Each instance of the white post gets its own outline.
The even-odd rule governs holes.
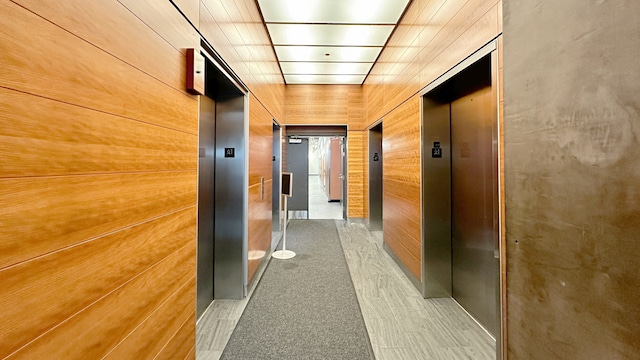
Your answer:
[[[282,195],[284,198],[284,218],[283,237],[283,241],[282,250],[277,250],[273,252],[272,257],[278,259],[289,259],[295,257],[296,253],[292,251],[286,250],[286,233],[287,225],[288,211],[288,207],[287,203],[288,197],[287,195]]]

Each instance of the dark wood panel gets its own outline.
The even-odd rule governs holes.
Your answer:
[[[1,177],[39,176],[117,172],[197,169],[197,136],[99,112],[76,106],[3,88],[0,89],[0,153]]]
[[[196,294],[196,281],[194,275],[186,282],[162,304],[156,308],[154,312],[107,355],[104,360],[117,360],[129,358],[137,359],[152,358],[162,353],[170,352],[184,356],[188,352],[183,348],[193,346],[193,338],[183,344],[177,344],[172,340],[176,335],[180,337],[189,335],[189,330],[180,329],[188,322],[188,326],[195,328],[195,318],[194,313]],[[192,276],[195,272],[195,263],[192,269]],[[184,334],[177,333],[182,330]],[[195,253],[192,257],[195,261]],[[177,356],[178,360],[183,357]]]
[[[136,358],[144,358],[157,352],[149,352],[143,353],[131,351],[127,354],[122,354],[123,345],[118,345],[126,336],[125,344],[134,339],[140,346],[146,342],[144,340],[130,334],[135,331],[134,335],[145,329],[146,341],[158,343],[159,339],[153,330],[144,325],[153,320],[153,327],[159,330],[169,328],[168,321],[156,319],[157,309],[168,305],[177,310],[176,295],[181,297],[181,301],[191,304],[189,311],[193,311],[192,307],[195,300],[195,284],[193,280],[195,269],[195,243],[190,243],[154,265],[149,269],[88,307],[75,314],[61,324],[13,354],[12,358],[37,359],[53,358],[58,359],[96,359],[101,358],[117,345],[115,353],[121,355],[119,359],[130,358],[137,353]],[[73,341],[68,340],[73,335]]]
[[[3,23],[0,39],[0,52],[4,54],[3,70],[0,74],[0,82],[6,87],[90,108],[147,122],[190,133],[197,134],[198,103],[196,99],[161,82],[108,53],[101,50],[29,11],[11,2],[1,2],[0,12],[13,21]],[[34,59],[46,59],[46,61],[34,61]]]
[[[0,271],[0,282],[4,288],[0,296],[0,306],[3,310],[3,320],[0,326],[0,336],[3,340],[0,350],[0,357],[6,356],[93,303],[167,257],[179,249],[194,243],[196,214],[195,208],[190,208],[71,247]],[[64,332],[60,335],[72,340],[76,334]],[[194,269],[191,261],[181,265]],[[111,309],[109,313],[117,313],[120,309]],[[136,302],[132,297],[125,300]],[[97,315],[107,316],[105,312]],[[114,335],[119,337],[124,334]]]
[[[3,205],[3,215],[0,221],[0,268],[36,257],[140,222],[195,205],[196,201],[196,171],[152,173],[91,175],[85,176],[34,178],[17,178],[0,180],[0,201]]]

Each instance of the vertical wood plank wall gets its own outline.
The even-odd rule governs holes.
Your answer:
[[[194,347],[194,330],[198,99],[184,92],[185,62],[184,47],[199,47],[198,35],[169,2],[155,6],[155,15],[175,27],[154,27],[143,20],[151,13],[127,8],[126,2],[106,1],[102,2],[70,1],[51,2],[25,1],[1,1],[0,49],[2,66],[0,76],[0,277],[1,291],[0,358],[31,359],[47,358],[70,359],[101,358],[108,354],[113,358],[163,357],[170,353],[183,360]],[[187,334],[190,339],[177,341]]]

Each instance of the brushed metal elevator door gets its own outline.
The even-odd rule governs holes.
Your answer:
[[[214,299],[214,288],[213,284],[214,274],[214,187],[215,131],[215,112],[216,104],[214,100],[206,96],[200,96],[199,155],[198,207],[198,232],[197,255],[197,318],[201,316]]]
[[[493,123],[491,95],[492,93],[490,85],[451,102],[451,153],[452,205],[452,289],[454,298],[495,337],[498,328],[496,312],[496,272],[494,255],[495,237],[493,224],[494,220],[494,180],[492,131]]]

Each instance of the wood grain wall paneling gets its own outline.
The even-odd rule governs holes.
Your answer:
[[[199,28],[199,20],[200,0],[170,0],[195,27],[195,28]]]
[[[132,227],[7,268],[0,271],[0,278],[3,288],[0,303],[3,310],[3,321],[0,325],[0,334],[3,340],[0,350],[0,356],[6,356],[29,342],[116,289],[181,248],[193,243],[195,238],[195,208],[191,208]],[[180,265],[190,270],[195,271],[191,261]],[[124,309],[110,309],[108,313],[116,313]],[[115,342],[126,334],[115,334]],[[81,334],[65,333],[61,336],[77,336]],[[138,298],[126,298],[135,302]]]
[[[178,11],[176,11],[175,6],[170,3],[165,1],[145,0],[116,0],[120,3],[177,50],[185,54],[187,48],[200,48],[200,35]],[[189,6],[199,5],[198,1],[194,0],[177,0],[173,2],[181,5],[189,2]],[[196,10],[188,10],[190,14]],[[195,5],[190,4],[195,2]],[[199,17],[196,21],[198,23]]]
[[[355,129],[362,129],[362,91],[360,85],[287,85],[285,95],[285,112],[284,125],[353,125]]]
[[[421,256],[420,252],[421,236],[421,210],[420,186],[421,182],[420,157],[420,97],[414,97],[386,115],[383,121],[383,171],[384,175],[383,186],[384,192],[383,199],[383,229],[385,241],[396,255],[419,280],[421,276]]]
[[[17,178],[0,180],[0,197],[3,208],[2,226],[0,226],[0,268],[8,266],[93,238],[175,211],[194,206],[196,202],[196,171],[181,172],[141,173],[72,176],[68,177],[49,177]]]
[[[172,130],[125,118],[15,91],[0,87],[0,159],[1,177],[43,176],[119,172],[173,170],[196,170],[198,161],[193,155],[197,145],[197,136]]]
[[[155,33],[153,29],[137,19],[136,15],[117,2],[113,1],[94,2],[90,1],[72,0],[49,2],[44,2],[33,0],[17,0],[16,3],[30,10],[97,47],[148,74],[177,90],[184,90],[186,82],[186,61],[184,49],[176,49],[169,43]],[[192,48],[199,45],[195,32],[191,31],[189,41]],[[132,41],[130,34],[137,34],[145,39],[145,41]],[[102,21],[86,21],[86,19],[102,18]],[[164,5],[169,8],[173,8],[170,3]],[[110,14],[106,18],[103,14]]]
[[[249,114],[250,118],[249,125],[249,178],[248,249],[249,266],[248,273],[248,280],[250,283],[263,258],[268,255],[271,245],[272,190],[273,120],[271,115],[254,96],[250,94]]]
[[[191,96],[167,85],[108,53],[97,49],[90,43],[41,18],[37,15],[11,2],[1,2],[0,11],[13,21],[3,23],[0,29],[0,51],[5,55],[3,71],[0,75],[0,80],[5,87],[142,121],[197,135],[197,123],[191,119],[197,119],[197,100]],[[47,59],[40,61],[33,61],[33,59]]]
[[[154,360],[162,360],[187,359],[193,359],[194,353],[194,340],[196,336],[196,329],[194,321],[195,317],[195,312],[186,318],[179,330],[174,335]]]
[[[384,50],[363,86],[366,100],[366,110],[364,126],[369,126],[399,105],[414,95],[439,76],[499,34],[500,18],[498,18],[500,5],[497,0],[442,0],[434,1],[421,0],[412,2],[399,27],[389,41],[388,48]]]
[[[195,273],[196,177],[198,113],[198,99],[184,91],[185,66],[184,47],[199,47],[199,36],[170,2],[134,1],[82,2],[71,0],[49,3],[26,0],[0,3],[0,10],[9,20],[0,24],[1,84],[0,118],[1,190],[0,268],[2,313],[0,358],[13,353],[13,358],[101,358],[141,325],[174,333],[179,326],[165,326],[171,319],[159,314],[179,314],[178,299],[192,315],[195,302],[193,284],[183,287],[190,290],[177,295],[176,290]],[[147,343],[136,341],[137,346],[157,345],[171,352],[185,346],[181,359],[195,346],[195,339],[189,335],[180,346],[170,345],[169,336],[147,337]],[[133,358],[131,346],[121,358]]]
[[[128,335],[124,344],[131,343],[131,338],[135,339],[138,347],[151,342],[160,346],[166,343],[143,324],[150,324],[159,330],[171,329],[166,319],[150,322],[147,318],[156,314],[159,308],[168,306],[173,308],[177,299],[171,300],[179,294],[179,301],[190,302],[195,296],[194,292],[193,276],[195,269],[195,243],[188,243],[177,251],[153,265],[146,271],[75,314],[70,318],[41,336],[10,356],[9,359],[41,359],[45,358],[76,359],[101,358],[117,346],[115,354],[120,354],[121,358],[128,358],[127,354],[137,353],[139,359],[158,353],[147,351],[141,355],[139,351],[123,352],[125,345],[119,344],[120,338],[111,335],[116,334]],[[141,339],[139,335],[131,336],[132,333],[139,334],[142,328],[148,331],[145,335],[146,339]],[[75,334],[75,341],[68,341],[68,334]],[[164,324],[159,328],[158,323]],[[190,264],[182,267],[181,264]],[[189,305],[190,311],[194,309]]]
[[[186,355],[195,337],[195,317],[192,300],[196,295],[196,280],[193,275],[187,282],[183,283],[181,287],[163,303],[155,309],[153,313],[122,342],[115,347],[104,359],[109,360],[117,360],[131,357],[139,359],[147,357],[157,356],[162,353],[166,345],[175,341],[175,337],[181,338],[185,336],[183,343],[171,346],[166,350],[174,353],[172,358],[180,358]],[[194,252],[191,259],[196,259]],[[194,270],[191,275],[195,274]],[[195,263],[193,269],[195,270]]]
[[[347,172],[347,216],[350,218],[365,218],[366,211],[365,196],[364,174],[366,167],[366,153],[365,144],[367,141],[367,133],[364,131],[348,131],[347,138],[347,161],[348,165]]]
[[[246,0],[239,1],[225,0],[202,0],[200,8],[200,31],[233,70],[247,85],[255,96],[263,105],[272,116],[272,118],[280,119],[284,117],[284,96],[285,86],[273,51],[270,46],[270,41],[262,22],[260,14],[254,1]]]

